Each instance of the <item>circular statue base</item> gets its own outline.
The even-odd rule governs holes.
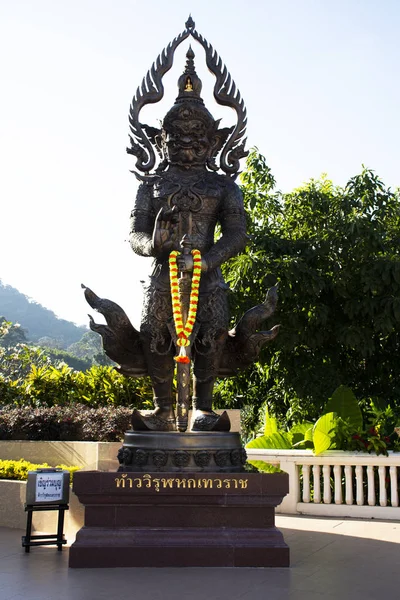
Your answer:
[[[220,472],[243,472],[247,457],[244,449],[241,444],[240,434],[236,432],[190,432],[186,433],[172,432],[139,432],[131,430],[125,433],[123,445],[118,453],[118,459],[120,463],[119,471],[146,472],[209,472],[215,473]]]

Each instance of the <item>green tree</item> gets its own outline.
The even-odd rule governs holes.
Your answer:
[[[59,338],[55,338],[48,336],[44,336],[40,338],[39,338],[37,342],[37,345],[41,347],[55,349],[61,350],[63,346],[63,341]]]
[[[288,194],[274,191],[275,181],[263,157],[255,150],[248,156],[247,169],[242,175],[242,188],[248,217],[249,244],[245,253],[231,260],[224,268],[226,278],[233,290],[232,309],[236,316],[261,301],[266,289],[279,280],[279,307],[273,321],[281,323],[281,330],[277,339],[265,349],[261,360],[246,376],[221,382],[218,392],[225,404],[227,399],[242,396],[241,404],[246,404],[247,382],[260,392],[258,396],[252,391],[249,395],[256,407],[267,401],[277,415],[290,421],[298,421],[305,417],[315,418],[332,392],[341,384],[351,387],[359,398],[376,397],[397,404],[400,398],[400,364],[397,358],[400,348],[400,194],[386,188],[374,172],[366,168],[350,180],[344,189],[334,185],[326,176],[311,181]]]
[[[88,358],[84,359],[79,358],[72,354],[64,350],[50,347],[41,347],[46,356],[50,359],[53,365],[59,368],[61,365],[63,363],[70,367],[74,370],[79,371],[85,371],[91,368],[93,364],[92,360]]]
[[[115,364],[105,355],[102,345],[101,337],[98,333],[91,331],[87,331],[78,342],[76,342],[68,347],[67,351],[74,356],[96,364],[106,366]]]
[[[14,324],[11,322],[6,320],[4,317],[0,316],[0,346],[4,348],[8,348],[13,346],[19,343],[25,343],[27,339],[25,330],[21,327],[18,323]]]

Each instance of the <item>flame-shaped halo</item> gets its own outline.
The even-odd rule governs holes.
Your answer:
[[[239,171],[239,160],[248,154],[244,149],[247,118],[246,109],[241,95],[222,60],[214,49],[201,34],[196,31],[194,22],[191,15],[185,25],[185,30],[172,40],[157,58],[139,86],[132,100],[129,113],[130,133],[130,140],[131,146],[126,149],[128,153],[136,156],[136,168],[143,172],[148,173],[154,168],[156,159],[153,145],[159,150],[160,145],[157,134],[157,130],[139,122],[139,115],[142,108],[147,104],[159,102],[164,97],[163,76],[172,68],[174,55],[177,48],[184,40],[191,36],[204,48],[206,55],[206,64],[216,78],[214,89],[214,98],[218,104],[233,108],[237,115],[237,123],[221,152],[220,167],[226,173],[233,176]]]

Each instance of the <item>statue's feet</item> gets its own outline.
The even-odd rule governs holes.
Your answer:
[[[194,411],[192,419],[191,431],[215,431],[226,432],[230,431],[230,426],[231,426],[229,417],[226,411],[219,415],[213,411],[205,411],[198,409]]]
[[[160,408],[157,408],[153,411],[141,411],[134,409],[131,419],[132,427],[134,431],[176,431],[176,421],[174,411],[175,410],[164,407]]]

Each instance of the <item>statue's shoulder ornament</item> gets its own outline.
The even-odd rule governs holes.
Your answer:
[[[161,178],[160,175],[156,174],[142,175],[136,171],[131,171],[135,176],[143,185],[148,186],[153,186],[158,182],[159,182]]]

